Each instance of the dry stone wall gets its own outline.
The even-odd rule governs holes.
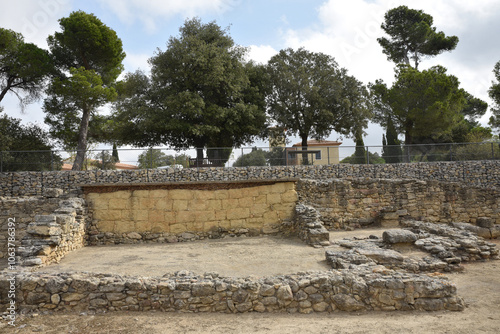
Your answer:
[[[21,197],[17,198],[5,197],[0,197],[0,258],[6,258],[6,252],[8,244],[7,240],[8,232],[8,225],[9,219],[15,223],[15,244],[18,248],[21,244],[21,240],[26,236],[27,230],[27,226],[34,221],[36,215],[43,215],[52,214],[59,206],[60,199],[55,197]]]
[[[464,309],[464,301],[456,295],[456,287],[446,279],[434,278],[424,275],[395,272],[381,266],[380,270],[375,269],[333,270],[321,273],[306,273],[257,279],[253,278],[226,278],[210,272],[200,277],[185,271],[161,277],[130,277],[81,273],[44,274],[40,273],[19,273],[14,278],[17,283],[16,300],[20,311],[71,311],[75,312],[90,311],[100,312],[117,311],[147,311],[152,310],[167,311],[241,313],[252,312],[278,312],[299,313],[380,310],[384,311],[405,310],[417,310],[436,311],[441,310],[460,311]],[[5,309],[10,278],[0,275],[0,310]]]
[[[161,169],[126,171],[68,171],[0,173],[0,196],[32,196],[43,195],[46,188],[56,188],[63,189],[65,193],[80,192],[82,185],[119,184],[181,182],[206,181],[232,181],[294,179],[305,178],[319,180],[337,178],[368,178],[430,180],[449,182],[457,182],[476,187],[500,188],[500,160],[494,161],[472,161],[371,165],[355,165],[343,164],[323,166],[287,166],[232,168],[188,168],[180,170],[171,169],[167,170]]]
[[[15,234],[16,264],[23,266],[41,266],[57,262],[72,250],[83,247],[86,240],[86,209],[84,200],[80,198],[58,198],[62,191],[51,190],[58,195],[48,198],[39,197],[31,198],[4,198],[0,201],[2,230],[7,230],[7,225],[9,221],[15,222]],[[4,241],[3,246],[0,258],[7,258],[5,251],[8,243]],[[8,233],[2,233],[1,238],[5,237]]]
[[[294,182],[284,182],[250,183],[224,183],[178,184],[130,187],[86,187],[86,198],[92,219],[90,230],[90,244],[153,242],[173,242],[204,238],[217,238],[225,233],[254,235],[278,233],[283,220],[292,220],[297,199]]]
[[[317,210],[321,220],[328,229],[336,229],[355,228],[376,224],[386,227],[397,227],[401,219],[412,219],[442,223],[461,222],[476,225],[482,221],[487,221],[491,226],[488,230],[492,238],[500,236],[500,229],[495,228],[500,224],[500,194],[498,190],[492,189],[473,188],[463,184],[432,181],[402,180],[368,179],[342,180],[338,179],[331,180],[299,180],[297,184],[297,191],[299,195],[299,202],[311,206]]]

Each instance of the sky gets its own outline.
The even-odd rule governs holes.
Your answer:
[[[0,26],[22,33],[26,42],[34,43],[43,48],[47,48],[46,38],[60,30],[58,20],[79,9],[94,14],[118,34],[127,55],[124,61],[125,72],[132,72],[138,69],[149,71],[148,59],[154,55],[157,49],[165,50],[169,37],[179,35],[179,29],[187,18],[199,17],[204,23],[214,21],[223,28],[229,28],[229,32],[235,43],[248,48],[248,58],[264,64],[281,49],[303,47],[310,51],[324,53],[334,57],[340,67],[346,68],[349,74],[366,84],[382,78],[389,85],[394,79],[394,64],[387,59],[376,39],[385,35],[380,27],[386,11],[402,5],[421,10],[433,17],[435,27],[449,36],[454,35],[459,37],[459,42],[455,50],[424,60],[419,66],[420,71],[438,64],[448,68],[448,73],[456,76],[465,90],[491,104],[487,92],[494,78],[492,71],[496,62],[500,61],[500,0],[423,0],[417,1],[395,0],[184,0],[20,0],[4,2],[0,14]],[[10,94],[2,103],[6,114],[12,117],[21,118],[24,123],[33,122],[45,128],[41,103],[32,104],[22,112],[14,95]],[[384,130],[375,124],[371,124],[366,131],[365,145],[381,145]],[[353,141],[333,133],[325,139],[342,141],[346,145],[353,145]],[[489,112],[479,121],[487,126]],[[290,138],[292,144],[301,140]],[[254,144],[267,146],[263,141]]]

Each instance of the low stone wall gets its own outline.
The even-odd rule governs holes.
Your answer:
[[[86,198],[92,219],[90,230],[90,244],[153,242],[175,242],[185,240],[221,237],[225,233],[256,235],[278,233],[282,222],[293,218],[297,195],[294,182],[238,182],[234,183],[203,183],[124,186],[116,187],[85,187]]]
[[[476,225],[480,218],[486,218],[491,225],[500,224],[500,191],[492,189],[473,188],[463,184],[432,181],[402,180],[370,179],[362,179],[346,180],[334,179],[332,180],[299,180],[297,184],[297,192],[301,203],[314,207],[320,213],[320,219],[328,229],[335,229],[356,228],[376,224],[386,227],[394,227],[399,225],[400,219],[412,219],[443,223],[464,222]],[[500,230],[492,228],[492,233],[498,231],[499,235],[491,235],[495,237],[500,235]]]
[[[132,277],[78,273],[63,273],[56,275],[37,273],[21,273],[14,276],[0,275],[0,311],[6,309],[7,294],[11,280],[16,282],[16,298],[18,311],[94,311],[98,312],[117,311],[147,311],[151,310],[193,312],[216,312],[233,313],[256,312],[280,312],[299,313],[378,310],[386,311],[401,310],[420,310],[433,311],[444,310],[459,311],[464,309],[464,301],[456,295],[456,287],[445,279],[433,278],[429,276],[394,272],[383,267],[379,270],[333,270],[322,273],[301,273],[293,275],[256,279],[252,278],[223,278],[212,272],[199,277],[189,272],[181,272],[160,278]]]
[[[103,171],[99,170],[89,171],[24,172],[12,173],[0,173],[0,196],[32,196],[43,195],[45,188],[61,188],[67,193],[81,191],[81,185],[151,183],[209,181],[275,180],[293,178],[323,179],[340,178],[373,178],[396,179],[432,180],[448,182],[458,182],[471,186],[493,188],[500,188],[500,160],[493,161],[474,161],[422,163],[371,165],[355,165],[343,164],[323,166],[287,166],[232,168],[188,168],[180,170],[160,170],[156,169],[129,171]]]

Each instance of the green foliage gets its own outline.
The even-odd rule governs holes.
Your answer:
[[[284,147],[271,147],[269,151],[268,153],[267,151],[267,160],[269,165],[272,166],[284,166],[287,164],[286,155],[286,151]]]
[[[495,66],[493,72],[495,76],[496,82],[493,82],[488,92],[490,97],[494,103],[494,107],[490,109],[493,113],[489,121],[489,124],[496,129],[500,129],[500,60]]]
[[[347,164],[366,164],[366,154],[365,152],[365,157],[363,162],[360,162],[359,156],[358,158],[355,153],[354,154],[341,160],[340,163]],[[385,160],[377,153],[368,152],[369,160],[369,164],[384,164]]]
[[[481,142],[483,143],[478,143],[462,145],[459,145],[454,148],[453,157],[454,160],[483,160],[500,159],[500,152],[499,143],[489,142]]]
[[[298,135],[302,141],[302,147],[306,150],[308,137],[319,139],[326,137],[333,131],[347,135],[361,131],[367,124],[368,113],[366,91],[362,84],[354,78],[347,75],[346,69],[339,69],[337,64],[333,58],[321,53],[314,53],[301,48],[296,51],[289,48],[281,51],[269,60],[268,67],[272,89],[268,99],[268,108],[270,116],[277,124],[279,128],[286,129],[288,135]],[[303,161],[307,164],[307,155],[303,154]]]
[[[385,20],[381,27],[391,38],[382,37],[377,39],[388,59],[398,64],[403,64],[410,65],[410,58],[414,63],[416,70],[419,64],[425,56],[434,56],[446,51],[454,50],[458,42],[458,37],[454,36],[447,37],[443,32],[437,32],[435,27],[433,27],[433,17],[420,10],[409,9],[407,6],[400,6],[390,10],[385,15]]]
[[[383,143],[382,156],[386,163],[397,163],[401,162],[401,158],[403,153],[400,144],[401,144],[397,133],[393,123],[390,116],[387,121],[386,130],[386,136],[384,137],[385,143]]]
[[[408,66],[399,66],[396,76],[396,80],[391,88],[387,88],[383,82],[378,81],[372,87],[372,92],[375,96],[376,120],[382,124],[386,123],[389,116],[393,120],[397,133],[405,133],[405,145],[414,144],[414,138],[432,138],[446,133],[450,133],[452,128],[463,118],[462,111],[466,102],[463,91],[458,88],[459,83],[457,78],[451,75],[447,75],[444,67],[436,66],[421,72]]]
[[[197,159],[203,159],[203,148],[231,147],[239,146],[252,141],[266,128],[266,117],[264,107],[264,97],[260,91],[261,81],[259,77],[260,69],[248,64],[244,65],[243,61],[246,50],[239,46],[235,45],[227,30],[223,30],[214,22],[203,25],[199,19],[192,19],[185,22],[184,26],[180,28],[180,36],[169,38],[166,52],[159,50],[149,61],[151,65],[151,79],[139,72],[128,75],[119,90],[122,94],[115,106],[116,136],[121,142],[136,145],[159,145],[166,144],[179,149],[191,147],[199,148]],[[228,159],[228,152],[220,152],[219,156],[208,156],[213,160]]]
[[[352,163],[357,164],[366,164],[366,151],[364,143],[362,136],[357,136],[355,142],[356,147],[355,150],[354,154],[352,157]]]
[[[112,159],[114,162],[118,162],[120,161],[118,152],[116,143],[113,143],[112,158]]]
[[[233,165],[233,167],[237,167],[258,166],[265,166],[267,165],[267,161],[268,153],[260,149],[254,148],[253,147],[252,152],[251,152],[247,154],[244,154],[239,157],[238,158]]]
[[[184,168],[189,167],[189,161],[190,157],[186,154],[182,154],[174,156],[163,153],[160,149],[155,149],[151,148],[139,154],[138,161],[138,167],[144,169],[152,168],[156,168],[166,166],[182,165]]]
[[[48,52],[31,43],[25,43],[22,35],[11,30],[0,28],[0,103],[9,91],[18,97],[22,107],[39,99],[43,90],[47,80],[55,71],[52,59]]]
[[[100,76],[92,70],[86,70],[82,67],[77,69],[71,68],[69,78],[54,78],[48,90],[49,96],[44,102],[44,111],[46,112],[45,123],[50,125],[50,133],[53,137],[58,139],[63,146],[67,149],[74,149],[77,145],[80,135],[81,122],[84,113],[89,113],[91,117],[99,107],[111,100],[116,96],[116,92],[114,88],[108,88],[104,86]],[[90,127],[95,131],[96,126],[91,125],[100,121],[98,117],[94,119],[90,119]]]
[[[103,150],[102,152],[98,153],[94,156],[94,159],[90,161],[91,165],[95,168],[103,170],[114,170],[116,169],[115,164],[116,162],[113,156],[107,151]]]
[[[70,17],[59,19],[61,30],[48,38],[49,47],[55,59],[56,64],[61,73],[59,77],[54,78],[48,90],[50,96],[45,100],[44,108],[47,114],[46,121],[52,127],[51,134],[61,141],[67,148],[76,146],[77,152],[73,166],[73,170],[80,170],[84,162],[88,139],[94,137],[99,131],[98,125],[103,125],[103,119],[97,115],[97,109],[106,103],[111,101],[117,96],[113,86],[114,82],[123,69],[122,62],[125,56],[122,47],[122,43],[114,31],[105,25],[96,16],[80,11],[70,13]]]
[[[58,170],[62,165],[62,159],[58,154],[51,152],[54,148],[51,142],[48,140],[49,136],[44,130],[33,124],[25,126],[21,124],[19,119],[11,118],[5,115],[0,118],[0,162],[2,171],[35,171]]]
[[[49,47],[56,60],[57,66],[64,71],[68,71],[72,68],[78,68],[83,67],[87,70],[94,70],[101,78],[105,85],[112,85],[123,69],[122,61],[125,57],[125,53],[123,52],[122,41],[117,37],[116,32],[102,23],[95,15],[86,13],[82,11],[76,11],[71,13],[69,17],[60,19],[59,21],[62,31],[48,37],[48,41]]]

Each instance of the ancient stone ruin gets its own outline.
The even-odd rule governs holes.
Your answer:
[[[497,260],[499,252],[495,244],[486,240],[500,236],[500,198],[496,185],[500,176],[494,173],[479,174],[475,172],[477,165],[472,163],[468,172],[482,187],[437,180],[361,178],[338,178],[338,170],[312,166],[298,169],[271,169],[233,168],[228,171],[210,168],[173,175],[171,171],[138,172],[136,180],[130,172],[103,172],[103,176],[71,172],[41,176],[31,173],[4,173],[0,177],[10,183],[1,186],[0,217],[3,231],[10,216],[16,219],[17,271],[4,270],[0,275],[1,308],[6,309],[6,295],[13,276],[16,283],[16,302],[20,312],[88,311],[99,312],[123,310],[140,311],[152,310],[198,312],[316,312],[394,310],[464,310],[464,303],[453,284],[442,273],[461,270],[463,262]],[[306,247],[324,247],[326,260],[332,269],[324,272],[302,272],[270,277],[223,277],[216,273],[196,273],[181,271],[158,277],[127,277],[118,275],[81,272],[51,274],[43,272],[43,267],[58,262],[69,252],[94,245],[169,243],[219,238],[262,235],[277,235],[300,238]],[[384,234],[330,241],[332,231],[361,229],[366,227],[384,228]],[[425,168],[435,168],[434,175],[449,175],[457,166],[441,164]],[[377,167],[363,166],[357,173],[384,173]],[[55,186],[65,178],[68,183],[58,188],[45,187],[43,181]],[[486,162],[487,167],[499,171],[497,162]],[[0,248],[0,258],[7,258],[5,248]],[[24,189],[20,188],[18,180],[25,180]],[[143,182],[145,176],[152,181]]]

